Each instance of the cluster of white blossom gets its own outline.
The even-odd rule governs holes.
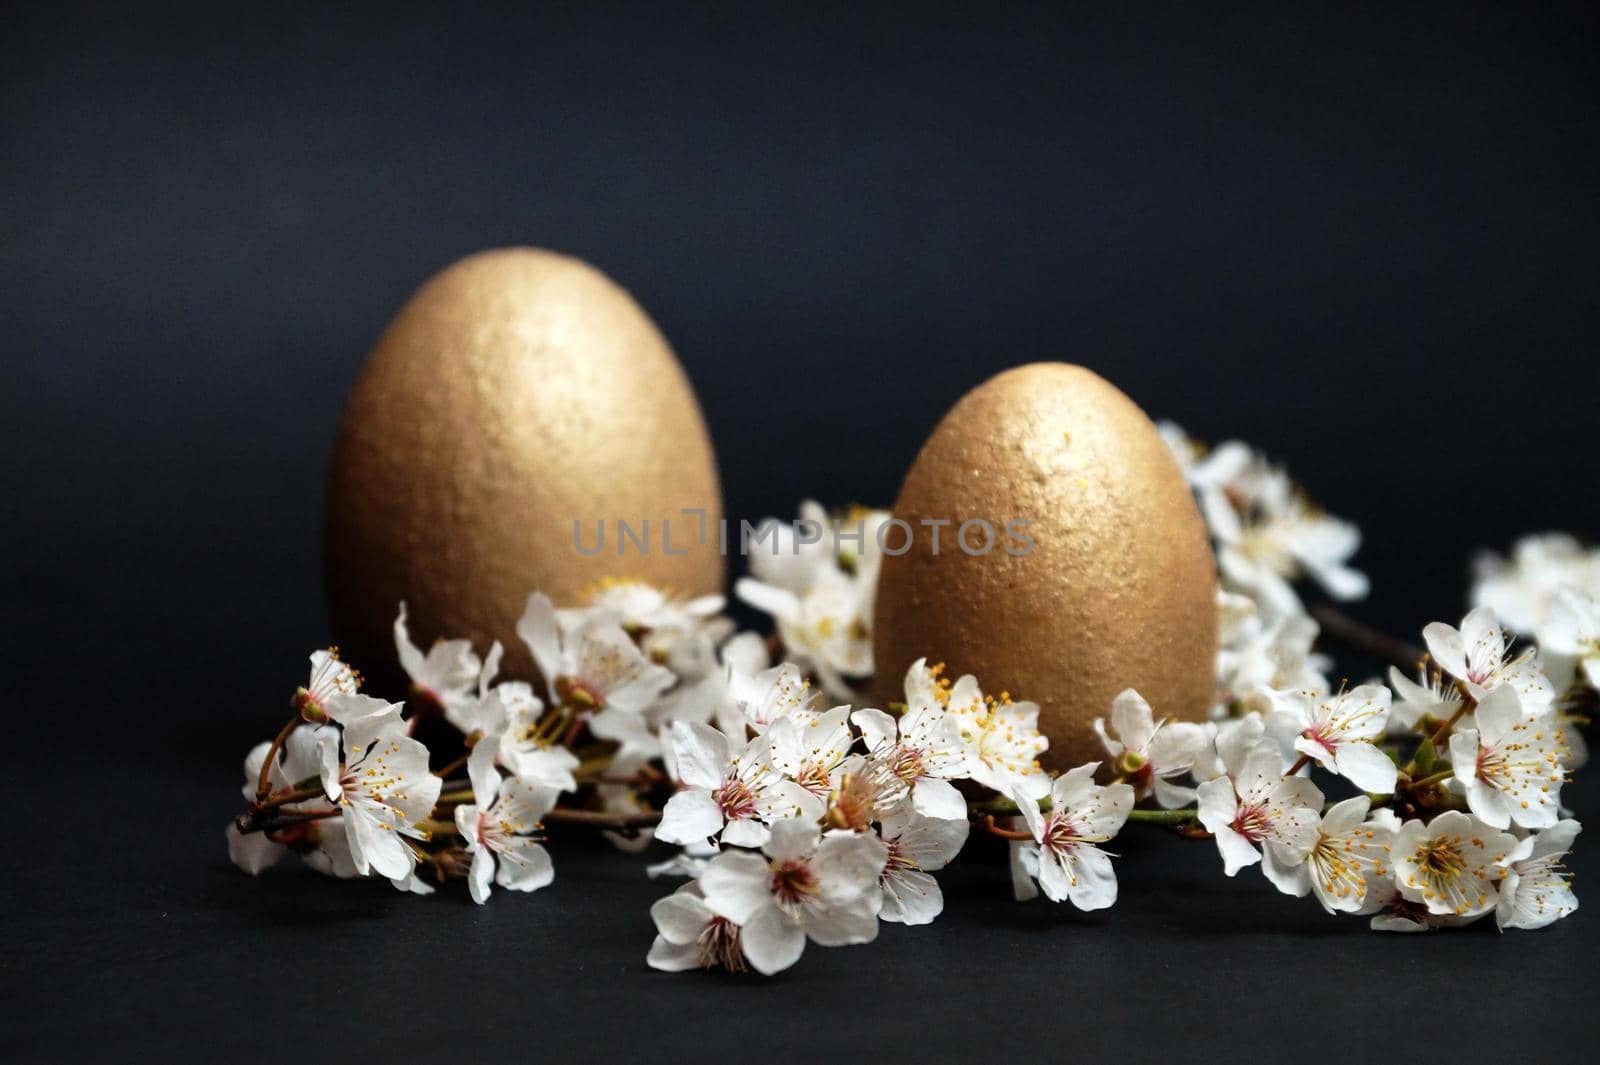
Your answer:
[[[1170,422],[1159,427],[1200,505],[1216,550],[1220,578],[1217,689],[1209,731],[1214,759],[1197,762],[1198,818],[1216,839],[1229,876],[1258,861],[1273,884],[1296,896],[1314,892],[1328,910],[1373,913],[1377,930],[1413,930],[1464,922],[1495,908],[1501,927],[1537,927],[1577,908],[1560,862],[1579,826],[1558,816],[1560,786],[1585,757],[1576,724],[1592,697],[1579,673],[1591,659],[1600,673],[1599,620],[1593,595],[1600,582],[1600,556],[1557,534],[1519,543],[1513,561],[1480,560],[1475,609],[1458,628],[1436,623],[1423,632],[1430,660],[1416,680],[1391,667],[1387,686],[1376,682],[1335,691],[1328,679],[1329,660],[1314,650],[1320,632],[1290,582],[1308,577],[1336,600],[1364,597],[1368,581],[1348,564],[1361,539],[1355,526],[1317,510],[1285,471],[1237,440],[1207,450]],[[1311,765],[1349,781],[1361,794],[1329,806],[1308,776]],[[1512,656],[1494,611],[1515,613],[1520,631],[1539,634],[1539,647]],[[1442,881],[1435,868],[1483,870],[1469,901],[1464,884]]]
[[[227,829],[231,856],[246,872],[259,873],[293,850],[317,870],[339,877],[383,875],[405,891],[432,892],[418,865],[428,865],[434,881],[466,876],[474,900],[484,902],[493,885],[528,892],[550,884],[554,873],[540,834],[561,796],[578,793],[605,812],[636,813],[643,809],[630,779],[662,756],[661,730],[675,720],[706,721],[722,701],[728,672],[765,666],[766,647],[754,633],[730,638],[720,596],[679,602],[640,582],[613,581],[597,586],[585,608],[557,610],[541,592],[530,596],[516,629],[546,682],[542,689],[519,679],[495,684],[504,650],[497,641],[481,660],[467,639],[439,639],[425,653],[412,642],[404,603],[394,624],[395,652],[411,683],[404,704],[359,695],[359,675],[331,650],[313,653],[310,679],[291,699],[292,717],[276,740],[256,746],[245,761],[247,812]],[[415,733],[425,721],[441,722],[461,756],[439,768]],[[605,748],[600,772],[586,768],[575,747],[581,737]]]
[[[943,898],[933,874],[955,857],[969,835],[969,803],[956,784],[967,780],[1009,798],[1036,823],[1032,847],[1048,856],[1047,891],[1089,909],[1111,904],[1116,894],[1107,856],[1096,847],[1119,831],[1133,802],[1131,787],[1093,785],[1094,764],[1081,768],[1070,808],[1058,802],[1042,821],[1037,802],[1051,787],[1036,758],[1048,743],[1037,728],[1038,705],[985,695],[971,675],[952,682],[920,660],[905,675],[905,702],[892,710],[828,706],[793,662],[750,677],[733,677],[729,694],[738,713],[721,727],[674,722],[668,739],[680,787],[666,804],[656,838],[685,846],[685,855],[665,867],[694,879],[652,907],[659,935],[648,956],[653,967],[672,970],[718,966],[772,973],[794,964],[809,940],[825,947],[870,942],[882,921],[927,925],[943,910]]]
[[[789,661],[817,676],[827,694],[850,701],[857,698],[849,683],[874,674],[872,615],[883,554],[880,531],[891,515],[885,511],[856,507],[834,517],[816,501],[802,501],[794,524],[766,520],[748,555],[751,576],[738,580],[734,592],[749,605],[771,616]]]
[[[1332,597],[1342,601],[1363,598],[1369,589],[1367,577],[1347,564],[1361,544],[1357,526],[1331,516],[1315,506],[1282,467],[1273,465],[1265,456],[1240,441],[1228,441],[1208,451],[1172,422],[1162,422],[1158,428],[1198,500],[1214,544],[1222,585],[1253,600],[1267,624],[1303,613],[1302,603],[1291,582],[1303,576],[1310,577]]]
[[[1508,629],[1536,639],[1548,673],[1557,688],[1564,689],[1575,683],[1600,692],[1600,548],[1584,549],[1575,539],[1563,533],[1546,533],[1523,538],[1514,547],[1509,559],[1486,553],[1477,560],[1473,604],[1492,608]]]
[[[1272,707],[1214,724],[1217,776],[1199,786],[1199,820],[1215,837],[1229,876],[1258,861],[1271,883],[1293,896],[1313,893],[1328,911],[1373,914],[1374,929],[1412,931],[1468,922],[1493,911],[1500,928],[1538,928],[1577,909],[1561,860],[1580,827],[1561,815],[1560,792],[1569,768],[1571,730],[1562,720],[1535,650],[1512,655],[1491,610],[1480,607],[1455,627],[1435,622],[1423,631],[1431,657],[1444,672],[1422,686],[1392,670],[1390,687],[1372,683],[1326,695],[1292,690],[1271,692]],[[1360,794],[1328,806],[1306,771],[1313,765],[1350,783]]]
[[[856,510],[835,519],[809,501],[794,526],[773,522],[774,552],[755,552],[737,594],[775,618],[776,641],[735,629],[717,596],[681,601],[638,581],[603,581],[580,608],[558,609],[542,592],[530,595],[517,629],[541,681],[499,680],[503,648],[496,642],[481,659],[469,640],[439,639],[425,652],[412,642],[404,603],[394,625],[395,652],[411,683],[404,704],[362,695],[359,675],[330,650],[313,653],[309,679],[292,694],[289,724],[245,759],[247,811],[227,828],[232,860],[255,875],[292,850],[314,869],[337,878],[377,875],[414,894],[460,878],[479,904],[497,887],[530,892],[553,882],[546,823],[594,824],[624,850],[673,843],[680,851],[646,870],[688,881],[651,908],[658,934],[647,960],[659,970],[723,967],[773,973],[796,963],[808,942],[828,947],[873,941],[881,921],[927,925],[944,910],[936,874],[960,852],[973,826],[1009,840],[1014,892],[1094,910],[1112,906],[1119,890],[1106,844],[1129,822],[1168,827],[1215,842],[1228,877],[1255,864],[1281,892],[1314,896],[1329,913],[1369,914],[1375,930],[1423,930],[1469,922],[1492,911],[1500,928],[1541,928],[1578,907],[1563,860],[1580,828],[1561,807],[1561,786],[1585,757],[1578,731],[1600,688],[1600,555],[1555,535],[1526,539],[1511,559],[1482,562],[1473,611],[1457,626],[1429,624],[1421,673],[1334,690],[1315,646],[1320,631],[1289,582],[1308,575],[1338,598],[1363,595],[1367,582],[1347,564],[1360,538],[1354,527],[1313,510],[1284,472],[1235,441],[1206,454],[1173,426],[1162,426],[1204,510],[1219,557],[1221,637],[1213,718],[1203,724],[1166,719],[1129,688],[1093,723],[1107,756],[1052,777],[1040,764],[1039,707],[919,659],[904,676],[904,703],[863,707],[848,685],[872,674],[871,631],[883,512]],[[1512,651],[1496,614],[1503,609],[1539,646]],[[1311,771],[1348,782],[1352,796],[1329,804]]]
[[[1230,440],[1209,451],[1172,422],[1163,422],[1158,427],[1195,495],[1212,539],[1219,567],[1219,646],[1214,718],[1222,719],[1250,711],[1269,712],[1272,691],[1293,689],[1322,695],[1329,691],[1329,659],[1313,650],[1319,635],[1319,625],[1306,611],[1291,582],[1309,576],[1336,599],[1357,599],[1367,594],[1367,578],[1347,564],[1361,542],[1356,526],[1315,509],[1285,471],[1242,442]]]

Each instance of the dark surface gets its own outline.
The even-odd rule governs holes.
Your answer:
[[[1361,613],[1403,634],[1460,612],[1470,552],[1544,526],[1599,532],[1592,360],[1599,337],[1595,13],[1580,8],[1300,11],[1018,9],[980,14],[795,13],[754,22],[733,9],[487,12],[436,23],[401,12],[134,15],[51,6],[0,15],[0,350],[4,356],[5,595],[13,833],[0,894],[6,920],[0,1046],[8,1058],[398,1059],[628,1057],[937,1059],[960,1054],[1245,1060],[1244,1051],[1481,1060],[1569,1058],[1596,1033],[1588,999],[1600,927],[1588,909],[1547,933],[1382,937],[1273,892],[1255,872],[1227,881],[1210,846],[1129,833],[1118,908],[1098,916],[1008,901],[1003,867],[972,854],[947,876],[951,904],[940,924],[844,951],[815,950],[779,982],[662,976],[644,967],[654,886],[629,857],[558,839],[556,886],[475,909],[458,892],[431,902],[289,872],[254,882],[227,866],[221,829],[238,804],[239,757],[273,729],[308,650],[326,640],[318,582],[321,477],[341,399],[373,338],[421,279],[482,246],[537,242],[594,260],[635,293],[676,346],[707,407],[733,516],[791,512],[799,494],[887,503],[926,432],[959,394],[999,368],[1044,357],[1081,361],[1203,437],[1237,434],[1277,453],[1335,510],[1361,523],[1375,592]],[[1592,815],[1594,784],[1581,778],[1569,799]],[[1597,845],[1580,838],[1580,893]]]

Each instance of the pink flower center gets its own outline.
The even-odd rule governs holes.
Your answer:
[[[899,744],[888,755],[884,762],[894,776],[907,783],[914,783],[926,774],[920,750]]]
[[[774,864],[772,871],[772,892],[780,904],[795,905],[818,893],[820,889],[818,879],[807,862],[800,859],[792,859]]]
[[[1319,723],[1307,729],[1302,733],[1303,737],[1308,739],[1322,747],[1330,754],[1335,754],[1338,742],[1327,723]]]
[[[746,784],[736,777],[730,776],[724,782],[723,786],[714,793],[713,797],[727,820],[743,820],[755,818],[757,812],[754,795]]]
[[[747,966],[743,957],[739,926],[720,916],[713,916],[699,936],[697,942],[703,966],[718,965],[731,972],[741,972],[747,970]]]
[[[832,782],[827,768],[819,763],[812,763],[804,766],[794,779],[803,788],[815,795],[826,798],[832,790]]]
[[[1271,834],[1272,822],[1265,807],[1254,804],[1241,804],[1230,827],[1235,831],[1252,842],[1259,842]]]
[[[1042,845],[1047,849],[1057,853],[1068,853],[1076,849],[1083,839],[1081,832],[1069,816],[1063,813],[1053,812],[1047,816],[1042,833]]]

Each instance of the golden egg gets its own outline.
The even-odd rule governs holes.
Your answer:
[[[482,653],[495,638],[505,644],[507,672],[528,676],[533,666],[514,629],[530,590],[544,590],[559,604],[575,604],[602,578],[638,578],[684,596],[721,592],[724,572],[715,532],[723,511],[717,469],[706,426],[691,385],[662,334],[627,292],[585,262],[543,250],[517,247],[472,255],[431,278],[407,303],[373,350],[345,406],[328,485],[325,562],[331,622],[347,659],[384,682],[398,681],[391,629],[401,599],[408,603],[411,637],[425,649],[436,637],[468,637]]]
[[[1044,362],[1003,372],[965,395],[934,430],[904,481],[893,515],[910,526],[889,528],[876,604],[875,647],[879,699],[896,699],[905,670],[918,657],[947,663],[946,676],[975,673],[986,693],[1036,701],[1050,746],[1043,764],[1059,770],[1104,756],[1091,725],[1122,689],[1137,688],[1161,718],[1203,720],[1212,690],[1217,637],[1214,561],[1205,525],[1181,473],[1149,418],[1121,392],[1087,368]],[[994,531],[993,546],[981,552],[987,538],[981,521]]]

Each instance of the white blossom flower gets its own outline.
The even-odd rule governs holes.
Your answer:
[[[1039,705],[1030,701],[1013,702],[1008,692],[1002,692],[999,697],[985,696],[973,675],[963,675],[953,684],[942,675],[943,665],[928,666],[925,659],[918,659],[908,670],[903,682],[909,716],[912,712],[937,716],[941,709],[955,718],[966,759],[966,773],[975,781],[1005,796],[1019,786],[1036,799],[1048,793],[1050,780],[1036,759],[1048,746],[1048,740],[1038,728]]]
[[[1360,598],[1368,592],[1367,578],[1346,564],[1360,544],[1359,531],[1353,524],[1328,516],[1310,504],[1282,468],[1272,465],[1265,457],[1239,441],[1227,441],[1208,452],[1170,421],[1157,427],[1194,492],[1217,546],[1219,568],[1227,581],[1256,598],[1271,616],[1280,617],[1302,613],[1300,602],[1288,582],[1306,572],[1338,600]]]
[[[503,645],[496,639],[480,664],[476,677],[475,692],[464,693],[444,708],[446,719],[467,737],[477,730],[493,731],[503,716],[503,709],[500,705],[498,691],[491,686],[498,673],[503,656]]]
[[[822,570],[803,595],[743,577],[735,585],[736,594],[749,605],[772,616],[787,656],[796,664],[814,670],[828,691],[848,698],[851,690],[844,678],[869,676],[874,670],[871,623],[873,602],[860,581],[838,570]]]
[[[1206,731],[1201,725],[1183,722],[1155,721],[1151,706],[1137,691],[1130,688],[1117,695],[1112,703],[1110,713],[1111,734],[1107,732],[1105,719],[1095,718],[1094,728],[1108,754],[1112,770],[1133,785],[1137,799],[1153,795],[1160,806],[1170,809],[1182,808],[1195,799],[1195,790],[1173,782],[1190,771],[1206,746]]]
[[[1496,906],[1496,883],[1502,872],[1500,865],[1515,849],[1516,839],[1465,813],[1453,810],[1441,813],[1430,822],[1407,820],[1396,834],[1392,849],[1396,885],[1405,899],[1424,905],[1430,914],[1460,917],[1477,917]]]
[[[672,972],[719,967],[732,972],[742,972],[748,969],[742,946],[739,926],[706,906],[699,883],[691,881],[652,905],[650,912],[658,933],[647,956],[648,965],[658,970]]]
[[[1319,698],[1303,691],[1275,692],[1275,708],[1268,725],[1280,738],[1291,739],[1293,749],[1329,771],[1345,777],[1365,792],[1390,793],[1395,787],[1398,772],[1395,763],[1373,742],[1384,737],[1390,709],[1391,692],[1381,685],[1370,684]]]
[[[1305,573],[1312,577],[1336,600],[1362,599],[1370,589],[1367,577],[1347,564],[1360,545],[1360,532],[1354,525],[1321,512],[1299,495],[1291,492],[1270,512],[1259,514],[1249,509],[1238,526],[1218,528],[1218,564],[1223,577],[1233,586],[1255,597],[1273,617],[1289,616],[1303,612],[1300,601],[1289,582]]]
[[[956,718],[940,705],[910,707],[899,720],[881,710],[869,708],[856,711],[850,718],[862,734],[870,759],[866,772],[877,780],[884,791],[895,789],[908,796],[916,809],[929,817],[956,819],[966,817],[966,801],[950,781],[967,775],[967,761]]]
[[[687,600],[675,598],[641,579],[612,577],[601,580],[585,590],[586,607],[558,611],[558,619],[565,630],[576,631],[598,614],[605,614],[626,630],[638,633],[661,629],[689,629],[718,615],[726,603],[721,595],[709,595]]]
[[[881,920],[912,925],[930,924],[943,910],[942,891],[931,873],[943,868],[959,853],[969,834],[969,824],[966,819],[954,820],[929,818],[903,806],[883,817],[880,836],[888,851],[887,860],[880,877],[882,897],[880,916]]]
[[[1555,595],[1548,620],[1539,628],[1539,648],[1541,656],[1550,666],[1554,690],[1565,691],[1579,675],[1590,689],[1600,691],[1600,601],[1576,589],[1564,588]]]
[[[1228,641],[1223,641],[1217,660],[1219,699],[1225,708],[1268,712],[1272,707],[1272,692],[1282,690],[1298,690],[1321,695],[1329,690],[1326,672],[1330,665],[1326,657],[1312,650],[1319,631],[1316,622],[1305,614],[1293,614],[1266,625],[1247,623]]]
[[[1474,606],[1491,608],[1506,626],[1519,633],[1530,634],[1539,631],[1548,619],[1557,593],[1564,588],[1576,589],[1593,597],[1600,597],[1600,549],[1586,550],[1572,537],[1562,533],[1545,533],[1524,537],[1515,544],[1510,559],[1487,552],[1475,561],[1476,578],[1471,597]]]
[[[800,669],[793,663],[785,662],[750,676],[730,671],[728,677],[728,695],[742,712],[744,724],[758,732],[763,732],[777,719],[788,717],[807,725],[822,713],[821,691],[811,686]]]
[[[873,826],[888,816],[911,806],[905,783],[860,753],[853,753],[848,756],[835,775],[837,783],[828,796],[823,822],[828,828],[864,832],[873,831]]]
[[[772,763],[778,770],[820,800],[825,800],[838,785],[841,773],[854,742],[849,723],[850,707],[841,705],[805,722],[792,717],[783,717],[773,722],[767,731]]]
[[[532,892],[553,882],[553,864],[537,833],[542,827],[541,819],[554,807],[557,793],[554,789],[533,786],[513,778],[502,781],[496,773],[486,779],[473,781],[474,802],[456,807],[455,823],[472,857],[468,880],[471,897],[480,905],[488,899],[491,882],[510,890]]]
[[[237,824],[230,824],[226,833],[230,858],[238,868],[254,877],[274,865],[287,853],[296,852],[308,866],[323,874],[345,879],[358,875],[343,828],[337,824],[337,819],[327,818],[302,822],[269,832],[240,833]],[[319,777],[321,765],[317,737],[322,728],[304,724],[291,731],[269,773],[269,783],[273,791],[292,789],[299,781]],[[244,798],[254,801],[261,770],[272,743],[264,741],[251,750],[244,763]],[[317,799],[285,804],[280,809],[283,814],[307,813],[326,805]]]
[[[1564,781],[1565,731],[1551,709],[1529,719],[1516,689],[1507,683],[1493,690],[1476,706],[1476,728],[1458,730],[1450,736],[1449,747],[1455,782],[1465,791],[1469,807],[1476,816],[1491,827],[1505,829],[1513,822],[1524,828],[1542,828],[1554,825],[1558,817],[1560,789]]]
[[[714,652],[714,661],[708,665],[702,677],[682,683],[666,696],[663,718],[668,721],[688,721],[713,724],[729,736],[743,736],[747,730],[746,707],[740,702],[742,696],[748,698],[755,678],[768,670],[769,658],[764,639],[753,631],[736,634]]]
[[[392,880],[404,880],[411,873],[416,857],[400,837],[427,838],[418,823],[428,818],[438,798],[442,781],[430,772],[427,747],[407,735],[396,703],[383,712],[361,717],[345,727],[341,735],[330,729],[318,732],[321,780],[327,798],[340,806],[351,857],[361,876],[373,871]]]
[[[544,705],[528,683],[513,681],[494,686],[457,716],[458,724],[467,735],[481,734],[469,757],[468,771],[475,781],[486,782],[497,765],[526,784],[570,792],[578,788],[573,771],[580,765],[577,756],[560,742],[561,736],[549,728]]]
[[[604,617],[587,620],[570,633],[562,631],[554,608],[548,596],[538,592],[531,594],[517,626],[518,635],[527,644],[544,679],[551,702],[595,710],[614,708],[638,713],[650,708],[675,679],[671,671],[648,660],[618,623]]]
[[[1307,778],[1283,775],[1282,757],[1277,743],[1264,739],[1251,748],[1234,780],[1222,777],[1201,783],[1198,788],[1198,818],[1207,830],[1213,833],[1229,877],[1245,867],[1262,861],[1264,874],[1280,889],[1291,890],[1295,879],[1291,870],[1305,860],[1316,840],[1323,795]]]
[[[1093,778],[1100,763],[1094,762],[1076,768],[1055,779],[1051,789],[1051,810],[1041,814],[1038,803],[1019,788],[1011,793],[1035,842],[1023,845],[1018,858],[1050,901],[1071,901],[1079,909],[1088,911],[1109,907],[1117,900],[1117,884],[1109,855],[1097,846],[1115,837],[1125,823],[1135,803],[1134,789],[1127,784],[1095,785]]]
[[[1248,445],[1236,440],[1225,441],[1210,449],[1189,437],[1177,423],[1164,420],[1156,426],[1186,480],[1197,496],[1203,514],[1214,535],[1217,527],[1236,520],[1230,496],[1242,499],[1254,494],[1249,488],[1266,469],[1264,460],[1259,459]]]
[[[1337,803],[1321,817],[1314,841],[1304,861],[1289,868],[1277,887],[1298,898],[1311,891],[1327,912],[1369,913],[1378,909],[1392,884],[1390,853],[1398,822],[1391,816],[1367,820],[1371,800],[1364,794]]]
[[[1389,669],[1389,682],[1397,698],[1391,701],[1390,726],[1412,731],[1425,717],[1441,721],[1452,719],[1464,701],[1461,691],[1454,681],[1446,681],[1443,675],[1424,666],[1419,671],[1419,681],[1413,682],[1395,667]]]
[[[1219,646],[1224,650],[1237,647],[1247,640],[1258,636],[1262,631],[1260,612],[1254,600],[1247,596],[1218,587],[1215,593],[1215,601],[1218,618],[1218,634]]]
[[[588,604],[581,608],[557,610],[557,618],[563,632],[576,632],[592,621],[603,620],[616,624],[636,640],[650,659],[667,666],[680,676],[698,680],[714,662],[714,653],[707,653],[731,633],[732,623],[721,615],[726,600],[718,594],[686,599],[676,598],[646,582],[632,578],[611,577],[597,582],[583,593]]]
[[[770,826],[784,819],[802,816],[813,820],[823,812],[823,802],[799,784],[787,778],[773,765],[771,743],[767,736],[759,736],[746,743],[734,741],[710,725],[675,721],[668,730],[678,776],[684,786],[667,802],[655,837],[667,843],[684,844],[721,834],[722,843],[740,846],[759,846],[767,840]]]
[[[819,502],[806,500],[799,505],[799,521],[792,524],[769,518],[764,520],[751,540],[748,563],[752,576],[760,583],[802,595],[812,587],[821,573],[838,569],[837,552],[825,533],[830,527],[828,512]],[[807,527],[808,535],[801,536],[800,525]],[[764,546],[770,539],[771,549]]]
[[[1496,924],[1502,930],[1509,928],[1535,929],[1544,927],[1578,909],[1578,901],[1571,887],[1571,874],[1560,861],[1571,849],[1574,839],[1581,830],[1579,823],[1569,818],[1521,840],[1500,864],[1504,870],[1496,906]]]
[[[1197,781],[1211,780],[1221,776],[1236,777],[1242,771],[1247,757],[1266,735],[1265,717],[1257,711],[1251,711],[1240,717],[1207,722],[1203,725],[1208,741],[1196,758],[1192,774]]]
[[[506,711],[505,727],[498,735],[498,756],[507,771],[526,783],[551,787],[564,791],[573,791],[577,786],[572,772],[580,765],[577,756],[560,742],[561,737],[539,727],[546,709],[528,684],[510,681],[495,688]]]
[[[741,945],[753,968],[768,975],[789,967],[800,957],[808,938],[825,947],[871,942],[878,934],[879,879],[887,860],[887,849],[880,839],[869,834],[833,833],[823,837],[815,822],[791,820],[775,823],[761,855],[739,850],[725,850],[709,863],[699,881],[708,910],[741,926]]]
[[[400,664],[410,679],[413,691],[447,712],[462,702],[473,698],[481,666],[469,640],[464,639],[436,640],[425,656],[409,637],[407,605],[402,601],[392,630]]]
[[[361,679],[359,673],[339,658],[337,648],[314,651],[310,657],[311,667],[307,684],[295,690],[291,703],[307,722],[318,722],[330,717],[329,704],[337,705],[341,699],[357,696]]]
[[[1030,901],[1038,897],[1039,891],[1035,878],[1039,869],[1039,849],[1035,841],[1014,840],[1008,844],[1008,864],[1014,899],[1019,902]],[[1018,833],[1027,832],[1027,822],[1020,816],[1000,819],[999,826],[1008,832]]]
[[[1526,706],[1538,706],[1550,703],[1554,694],[1551,683],[1540,668],[1535,651],[1531,648],[1515,658],[1507,659],[1507,641],[1492,609],[1480,606],[1464,617],[1459,630],[1441,622],[1430,623],[1422,631],[1430,654],[1439,666],[1466,685],[1473,698],[1481,701],[1489,691],[1505,683],[1516,687]]]

